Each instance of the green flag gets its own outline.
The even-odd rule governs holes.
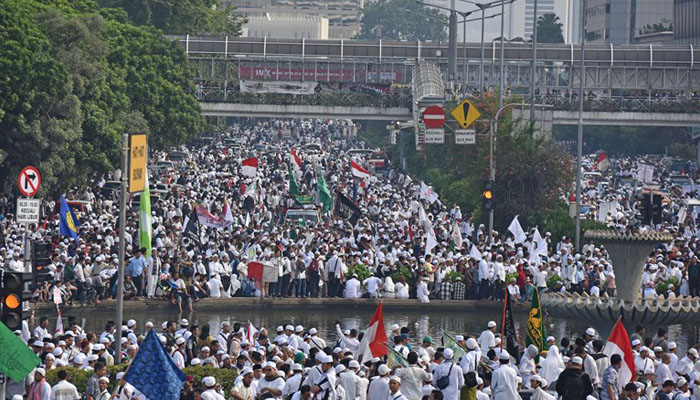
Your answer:
[[[31,349],[14,334],[9,329],[4,323],[0,322],[0,371],[11,378],[14,382],[19,382],[29,374],[40,362],[40,360]]]
[[[333,198],[330,193],[326,185],[323,175],[319,173],[317,185],[317,188],[320,194],[320,200],[323,205],[323,212],[326,213],[332,208],[333,204]]]
[[[391,346],[387,345],[387,364],[388,368],[401,367],[405,368],[409,366],[407,359],[403,357],[403,355],[396,351]]]
[[[140,204],[139,220],[139,246],[146,249],[144,256],[145,259],[151,253],[152,233],[151,212],[150,193],[148,178],[147,176],[144,189],[140,196],[139,206]]]
[[[291,165],[289,167],[289,194],[295,195],[299,195],[300,194],[298,185],[296,181],[296,179],[292,170]]]
[[[539,299],[539,293],[535,287],[527,324],[526,341],[526,346],[533,345],[537,346],[539,353],[547,349],[545,339],[546,335],[543,315]]]
[[[453,350],[454,355],[453,360],[460,360],[465,353],[465,349],[457,343],[455,339],[448,334],[444,332],[442,334],[442,341],[444,348],[449,348]]]

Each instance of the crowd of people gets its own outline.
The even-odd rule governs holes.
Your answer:
[[[502,299],[507,289],[514,301],[528,301],[535,289],[586,293],[593,296],[615,296],[615,274],[605,247],[588,241],[577,252],[571,237],[554,238],[550,233],[529,228],[521,238],[512,232],[493,231],[489,241],[486,225],[473,223],[470,213],[444,201],[425,183],[415,181],[386,162],[370,163],[372,151],[354,135],[348,121],[255,121],[233,125],[225,136],[204,139],[170,152],[153,152],[151,169],[152,251],[140,246],[138,203],[131,204],[126,216],[126,299],[163,298],[191,310],[193,302],[205,297],[329,297],[416,298],[420,300]],[[653,228],[674,234],[673,243],[657,247],[646,263],[643,283],[644,297],[696,295],[700,289],[700,266],[697,262],[696,220],[697,208],[686,204],[698,194],[694,187],[679,186],[660,159],[620,158],[603,169],[595,159],[587,159],[586,171],[601,171],[586,176],[583,189],[586,218],[596,219],[618,230],[645,230],[653,227],[640,224],[639,187],[647,183],[621,185],[617,181],[645,166],[646,178],[663,198],[663,217]],[[45,221],[27,232],[31,239],[50,242],[49,280],[35,292],[36,300],[51,301],[59,292],[65,302],[97,303],[115,296],[118,261],[118,180],[122,174],[118,170],[111,176],[95,176],[90,185],[65,193],[81,221],[76,241],[60,235],[56,200],[45,201]],[[9,270],[22,270],[25,228],[13,222],[12,197],[0,196],[1,263]],[[332,197],[342,196],[357,204],[356,220],[343,218],[321,204],[320,177]],[[196,226],[199,210],[215,218],[227,218],[226,227]],[[284,220],[290,210],[318,212],[316,219]],[[254,175],[242,175],[242,161],[256,157],[258,165]],[[261,278],[248,273],[252,263],[263,264],[266,274]],[[369,171],[366,176],[356,177],[351,162]],[[301,195],[290,194],[291,175]],[[686,177],[698,172],[689,168]]]
[[[489,232],[456,204],[446,204],[432,188],[383,162],[369,162],[373,152],[353,134],[349,121],[252,121],[232,125],[226,134],[166,152],[152,152],[150,169],[152,224],[151,252],[139,244],[138,196],[131,199],[126,216],[125,295],[127,299],[162,298],[183,310],[204,297],[361,297],[430,300],[501,300],[507,291],[514,301],[527,302],[534,291],[566,291],[595,296],[615,296],[615,275],[605,247],[589,241],[577,252],[570,237],[557,238],[530,228],[521,236],[516,232]],[[591,206],[587,215],[619,230],[664,230],[674,235],[672,244],[657,246],[646,262],[640,294],[647,298],[698,295],[700,284],[696,230],[697,210],[687,201],[697,197],[691,168],[682,172],[691,178],[691,185],[678,185],[663,160],[648,158],[620,158],[604,167],[596,157],[586,162],[586,171],[600,171],[584,181],[584,203]],[[59,235],[58,198],[44,202],[44,222],[27,229],[13,221],[14,197],[0,195],[0,262],[7,271],[23,270],[24,236],[50,243],[49,279],[35,291],[36,300],[95,303],[115,296],[118,262],[118,182],[121,170],[104,177],[95,175],[89,185],[65,193],[80,221],[77,240]],[[240,361],[251,368],[252,379],[278,379],[274,376],[287,364],[284,380],[301,365],[301,373],[324,374],[379,376],[397,390],[407,391],[404,373],[394,376],[377,361],[352,367],[346,353],[352,354],[359,334],[338,337],[340,351],[322,346],[312,353],[311,345],[304,362],[286,362],[298,353],[282,350],[276,338],[248,343],[249,349],[263,347],[262,353],[250,352]],[[544,390],[561,377],[527,370],[537,356],[527,349],[524,371],[518,354],[510,357],[479,340],[478,349],[492,368],[513,363],[515,369],[494,368],[494,376],[479,374],[477,392],[499,398],[503,378],[511,394],[519,373],[523,387]],[[432,386],[444,374],[449,375],[453,390],[442,390],[443,397],[456,398],[472,360],[459,367],[448,349],[430,354],[426,363],[422,343],[415,345],[418,359],[412,374],[432,373]],[[582,343],[565,345],[557,365],[584,381],[577,369],[587,371],[593,388],[607,391],[603,382],[609,368],[599,368],[600,375],[592,374],[591,360],[595,359],[594,338]],[[640,223],[638,187],[648,183],[663,196],[663,214],[653,227]],[[99,352],[104,337],[88,339],[78,345],[63,338],[54,343],[54,352],[62,341],[79,352],[96,363],[109,346]],[[332,197],[349,199],[358,209],[349,218],[322,204],[325,187]],[[638,358],[653,360],[654,370],[674,353],[664,346],[661,353],[639,339]],[[197,359],[220,364],[227,361],[209,346],[209,355],[178,358],[181,367]],[[180,338],[166,338],[171,351],[187,344],[189,328],[185,326]],[[312,211],[319,220],[285,218],[291,210]],[[688,386],[693,387],[692,368],[682,375],[670,368],[676,387],[683,375]],[[638,176],[644,183],[620,186],[616,180],[628,175]],[[664,393],[666,381],[656,376],[643,392],[657,386]],[[254,173],[243,173],[243,160],[257,159]],[[304,375],[310,391],[318,391],[317,376]],[[126,354],[135,353],[138,341],[125,338]],[[635,399],[636,388],[616,388],[616,392]],[[262,279],[251,276],[254,265],[262,264],[265,272]],[[200,225],[202,212],[222,226]],[[461,340],[467,354],[476,350],[472,340]],[[291,347],[299,351],[305,336],[298,336]],[[36,335],[30,343],[40,343],[47,335]],[[409,332],[394,332],[400,343]],[[225,353],[237,356],[228,362],[236,364],[241,353]],[[648,377],[645,360],[640,376]],[[322,391],[336,391],[328,384]]]
[[[376,348],[370,351],[361,331],[344,329],[336,322],[334,337],[322,337],[316,328],[287,324],[269,330],[239,323],[222,322],[218,332],[211,331],[209,325],[198,326],[185,319],[164,322],[159,326],[150,321],[141,322],[145,329],[137,334],[137,321],[128,319],[121,327],[109,321],[102,331],[85,332],[74,320],[63,333],[50,334],[48,320],[43,317],[26,342],[42,362],[21,382],[8,381],[8,399],[49,399],[76,400],[145,399],[144,395],[127,381],[123,371],[110,377],[107,367],[114,365],[116,340],[124,363],[132,363],[149,332],[155,333],[177,368],[208,367],[236,372],[232,382],[219,382],[211,375],[201,377],[187,376],[182,388],[180,399],[235,400],[273,399],[448,400],[580,399],[681,400],[696,398],[695,388],[700,384],[700,362],[696,345],[681,353],[664,328],[659,328],[655,337],[647,336],[642,325],[630,336],[634,354],[635,379],[627,382],[621,372],[623,360],[619,354],[603,354],[604,343],[593,328],[589,328],[578,337],[546,338],[548,351],[541,353],[532,344],[521,354],[510,354],[502,346],[497,322],[491,320],[479,335],[456,335],[445,342],[428,336],[419,337],[409,328],[394,324],[386,330],[388,354],[375,356]],[[76,387],[69,379],[72,369],[88,371],[89,378],[83,387]],[[46,379],[55,370],[51,383]],[[17,337],[27,334],[16,330]]]

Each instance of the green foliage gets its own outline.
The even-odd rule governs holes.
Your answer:
[[[415,284],[412,270],[406,265],[402,265],[391,275],[392,281],[397,282],[399,277],[403,277],[408,285],[412,287],[416,285]]]
[[[89,378],[93,375],[93,371],[89,371],[71,367],[60,367],[47,371],[46,379],[52,386],[59,382],[57,375],[58,371],[65,370],[68,376],[68,381],[75,385],[79,392],[84,392],[86,388]],[[117,383],[116,374],[126,370],[129,364],[119,364],[121,365],[109,366],[107,368],[108,376],[110,379],[109,388],[110,392],[113,391]]]
[[[562,278],[558,275],[552,275],[548,277],[546,282],[547,286],[550,290],[554,290],[557,289],[557,283],[562,283],[563,285],[563,281]]]
[[[519,275],[518,272],[515,272],[511,273],[507,273],[505,279],[506,284],[510,282],[511,279],[515,279],[517,281]]]
[[[352,276],[353,274],[357,274],[358,278],[359,281],[362,282],[366,279],[370,277],[371,273],[369,269],[366,265],[362,264],[355,264],[357,265],[350,266],[348,269],[348,276]]]
[[[9,156],[0,169],[0,179],[14,176],[27,164],[36,165],[43,175],[42,193],[57,189],[62,190],[85,181],[88,174],[110,171],[118,165],[121,136],[124,132],[151,132],[150,144],[157,148],[179,144],[198,134],[204,125],[194,94],[193,74],[181,49],[152,28],[135,27],[126,23],[126,13],[121,10],[98,10],[94,2],[87,0],[7,0],[0,3],[0,39],[4,45],[0,49],[0,119],[0,146]]]
[[[537,21],[537,43],[564,43],[563,30],[563,25],[557,15],[553,13],[548,13],[540,16]]]
[[[461,278],[463,282],[464,280],[464,276],[458,272],[456,271],[451,270],[444,276],[446,277],[444,278],[453,283],[457,281],[457,278]]]
[[[413,1],[397,0],[379,0],[365,2],[361,18],[361,31],[358,35],[357,39],[375,39],[412,40],[422,40],[443,41],[447,40],[447,17],[434,8],[428,7]]]
[[[234,369],[217,368],[208,366],[198,366],[192,367],[193,366],[184,368],[185,375],[193,376],[195,383],[199,383],[205,376],[213,376],[216,380],[216,382],[222,386],[224,393],[229,394],[233,386],[233,383],[238,374]]]
[[[675,143],[693,144],[688,128],[660,127],[604,126],[584,126],[585,143],[584,152],[588,154],[603,149],[609,156],[622,155],[655,154],[663,154],[665,149]],[[576,141],[577,129],[576,125],[568,126],[555,126],[554,136],[557,140],[568,141]]]
[[[668,148],[668,155],[671,157],[675,157],[687,160],[695,159],[697,156],[697,148],[695,145],[691,144],[680,143],[676,142],[671,144]]]
[[[552,236],[553,240],[559,240],[562,236],[573,237],[575,233],[575,219],[569,215],[568,207],[565,203],[561,202],[554,210],[536,215],[532,220],[528,220],[528,226],[533,226],[538,223],[544,228],[539,230],[543,236],[545,232],[550,232]],[[583,236],[588,229],[607,229],[607,225],[599,221],[581,220],[581,235]],[[521,224],[524,225],[521,219]]]
[[[222,2],[218,0],[99,0],[102,7],[109,8],[116,8],[123,9],[134,24],[142,26],[152,26],[168,34],[223,34],[236,36],[240,34],[245,18],[234,13],[231,6],[222,7]]]
[[[668,280],[661,281],[657,283],[656,290],[657,294],[666,296],[667,291],[669,290],[668,286],[672,284],[673,286],[674,284],[674,290],[678,289],[678,281],[677,277],[673,276],[666,279]]]

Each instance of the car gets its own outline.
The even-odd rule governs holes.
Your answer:
[[[172,161],[162,160],[155,162],[155,166],[160,168],[161,169],[166,171],[175,170],[176,166],[175,165]]]
[[[368,157],[372,155],[374,151],[375,150],[367,149],[351,149],[347,151],[347,154],[351,157]]]
[[[638,186],[639,185],[635,177],[619,177],[617,180],[617,186],[620,187],[627,187],[634,188]]]
[[[283,223],[287,225],[308,226],[313,226],[318,224],[321,219],[317,209],[314,207],[304,207],[300,208],[293,208],[287,209],[284,215]]]
[[[316,151],[320,152],[322,151],[322,147],[321,144],[317,143],[311,143],[304,145],[304,150],[307,151]]]
[[[389,165],[389,160],[387,154],[383,151],[373,151],[369,157],[368,162],[371,165],[377,170],[381,170],[388,169]]]
[[[173,162],[177,164],[185,164],[190,161],[190,154],[186,152],[180,151],[170,151],[172,152],[168,152],[167,157],[168,160]]]

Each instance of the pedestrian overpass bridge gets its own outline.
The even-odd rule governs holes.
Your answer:
[[[211,102],[200,102],[203,116],[220,117],[255,117],[278,118],[325,118],[367,120],[406,121],[413,119],[412,110],[406,107],[350,106],[328,105],[268,104],[254,104]],[[700,113],[676,112],[620,111],[599,111],[592,107],[582,113],[585,125],[627,126],[656,126],[683,127],[700,126]],[[552,107],[542,113],[538,113],[538,119],[543,119],[546,125],[574,125],[578,123],[578,111],[572,110],[558,110]],[[529,118],[529,110],[521,110],[515,109],[515,117]]]

